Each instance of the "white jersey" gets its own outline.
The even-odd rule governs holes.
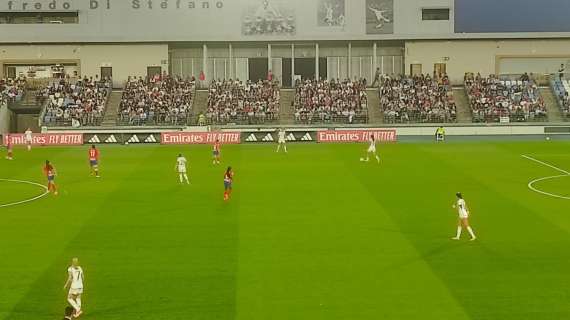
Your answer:
[[[375,153],[376,151],[376,140],[370,140],[370,144],[368,150],[369,153]]]
[[[68,273],[71,278],[71,284],[70,289],[73,290],[83,289],[83,279],[84,277],[82,268],[78,266],[76,267],[70,266],[68,269]]]
[[[32,131],[30,130],[26,130],[24,136],[25,134],[25,139],[27,142],[31,142],[32,140]]]
[[[458,199],[457,202],[457,208],[459,217],[465,219],[463,218],[468,218],[468,214],[469,214],[467,209],[466,204],[464,199]]]
[[[286,141],[286,133],[283,129],[282,131],[279,131],[278,136],[278,143],[285,143]]]
[[[179,173],[186,173],[186,169],[187,159],[184,157],[178,157],[177,160],[177,168]]]

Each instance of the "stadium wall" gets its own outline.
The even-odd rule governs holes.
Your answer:
[[[7,104],[0,103],[0,134],[8,133],[10,130],[10,111],[7,105]]]
[[[39,45],[0,45],[0,78],[4,78],[5,66],[10,64],[65,63],[76,63],[81,75],[92,76],[100,74],[100,67],[113,67],[113,80],[115,86],[122,87],[124,82],[130,75],[143,76],[147,75],[147,66],[160,66],[163,70],[168,71],[168,44],[138,44],[118,45],[110,44],[54,45],[43,44]]]
[[[521,74],[525,72],[533,72],[539,74],[554,73],[561,64],[567,64],[570,60],[570,40],[564,39],[541,40],[462,40],[406,41],[405,49],[406,70],[409,74],[411,64],[421,64],[424,73],[432,73],[434,69],[434,64],[441,63],[446,64],[447,72],[454,84],[462,84],[465,72],[479,72],[485,76],[491,74]],[[518,59],[522,63],[516,63]]]
[[[42,134],[38,134],[38,144],[48,144],[43,141],[52,141],[51,145],[92,144],[209,144],[218,139],[226,144],[246,143],[244,144],[277,143],[277,128],[273,127],[257,128],[248,127],[234,128],[221,128],[214,131],[207,127],[188,127],[183,129],[179,128],[119,128],[97,129],[53,129],[45,128]],[[329,128],[319,127],[287,127],[287,141],[294,143],[327,143],[366,142],[370,135],[374,134],[378,140],[387,142],[423,140],[429,140],[433,139],[437,127],[432,125],[414,126]],[[472,140],[481,139],[493,139],[497,140],[506,139],[526,140],[557,139],[565,140],[570,139],[570,126],[558,125],[549,126],[539,125],[490,125],[486,126],[474,125],[452,125],[445,127],[447,136],[462,139]],[[9,135],[14,139],[14,143],[23,143],[22,134]]]

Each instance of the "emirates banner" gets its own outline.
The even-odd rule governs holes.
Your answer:
[[[170,144],[212,144],[218,141],[222,144],[237,144],[241,143],[241,132],[171,132],[169,133],[161,133],[161,144],[169,145]]]
[[[365,142],[369,141],[371,136],[374,136],[375,140],[381,142],[395,142],[397,137],[396,134],[396,130],[372,129],[368,130],[337,130],[319,131],[317,134],[317,141],[320,143],[338,143],[361,142]]]
[[[46,145],[55,146],[62,145],[60,146],[79,145],[83,144],[83,133],[64,133],[52,134],[48,133],[46,134],[32,134],[32,145]],[[3,136],[3,142],[5,146],[9,143],[13,145],[23,145],[27,144],[24,134],[8,134]]]

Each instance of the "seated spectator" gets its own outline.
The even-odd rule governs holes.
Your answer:
[[[41,95],[47,100],[46,108],[43,120],[44,125],[70,126],[74,123],[82,126],[89,125],[98,125],[102,122],[108,96],[111,89],[111,81],[108,79],[100,81],[98,77],[92,78],[85,77],[76,81],[64,78],[55,81],[41,91]]]
[[[449,80],[446,74],[438,75],[434,74],[434,78],[429,75],[417,75],[412,77],[406,76],[399,76],[394,78],[384,77],[381,82],[379,90],[380,105],[383,112],[385,121],[390,123],[399,122],[403,123],[414,122],[436,123],[455,122],[457,111]]]
[[[346,80],[342,81],[341,80],[313,80],[297,81],[296,86],[296,93],[293,104],[295,111],[295,122],[300,123],[331,122],[353,123],[356,122],[365,123],[368,121],[367,117],[368,107],[368,99],[366,91],[366,83],[364,79],[356,81]]]
[[[20,100],[24,94],[26,85],[26,78],[21,77],[14,79],[0,79],[0,104],[11,102],[15,102]]]
[[[273,81],[263,80],[256,82],[248,81],[244,83],[238,79],[234,80],[230,79],[228,80],[222,80],[212,81],[210,85],[206,112],[205,114],[208,124],[215,124],[237,123],[248,124],[258,124],[275,121],[279,118],[280,96],[280,89],[278,83]]]
[[[466,79],[465,88],[473,114],[473,121],[478,122],[498,122],[503,118],[509,117],[509,121],[523,122],[530,120],[544,120],[546,117],[546,109],[544,101],[540,94],[538,87],[532,80],[526,81],[503,81],[499,79],[494,74],[486,78],[480,77]]]
[[[135,125],[144,125],[148,124],[155,125],[186,125],[192,113],[193,101],[196,85],[196,81],[194,77],[188,79],[184,79],[180,77],[174,77],[165,74],[158,75],[148,80],[141,78],[129,77],[125,87],[119,109],[119,114],[120,122],[124,124]]]

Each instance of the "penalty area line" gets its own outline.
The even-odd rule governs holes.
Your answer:
[[[48,188],[45,186],[41,184],[35,182],[22,180],[8,179],[1,179],[0,177],[0,182],[9,182],[22,184],[26,184],[40,187],[45,191],[41,194],[31,198],[15,202],[4,204],[0,204],[0,208],[10,207],[27,203],[38,200],[44,197],[49,194]]]
[[[566,177],[570,177],[570,172],[567,171],[550,164],[526,155],[520,155],[524,158],[529,160],[551,168],[565,174],[538,178],[529,182],[527,186],[531,190],[540,194],[546,195],[552,197],[561,199],[570,200],[570,196],[565,196],[554,194],[535,188],[534,184],[538,182],[543,181]]]

